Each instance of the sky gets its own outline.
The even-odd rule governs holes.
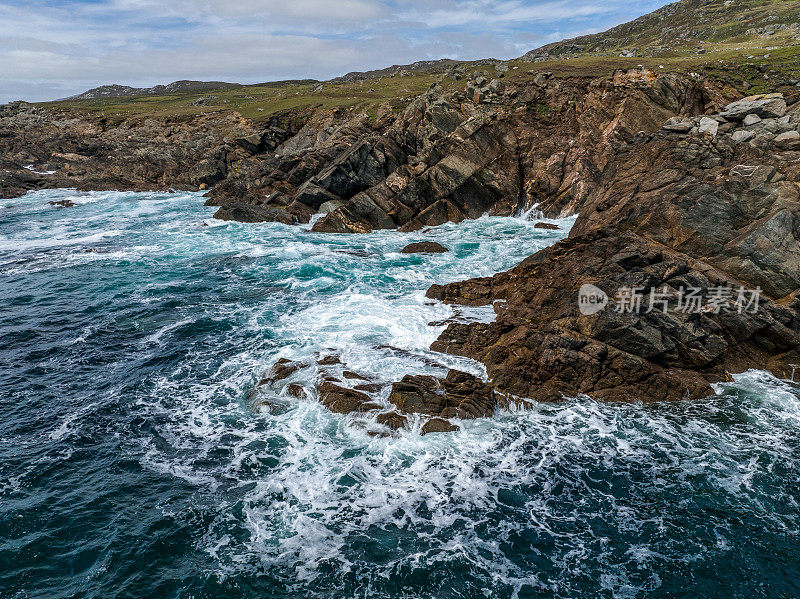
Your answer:
[[[670,0],[294,0],[0,0],[0,103],[16,100],[38,101],[63,98],[100,85],[117,83],[141,88],[186,79],[255,83],[285,79],[313,78],[323,80],[349,72],[432,59],[512,58],[552,41],[603,30],[659,8]]]

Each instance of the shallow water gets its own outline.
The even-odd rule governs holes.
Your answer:
[[[276,358],[311,359],[318,351],[336,350],[350,369],[380,380],[395,380],[407,373],[441,374],[450,365],[481,375],[481,365],[427,350],[442,328],[427,325],[451,317],[452,308],[424,299],[428,285],[502,271],[566,233],[536,229],[526,219],[485,218],[415,234],[319,235],[278,224],[250,225],[214,221],[198,194],[77,193],[60,189],[3,202],[0,220],[0,597],[303,597],[800,597],[800,394],[797,388],[759,372],[747,372],[708,401],[662,405],[610,405],[579,399],[465,423],[459,433],[419,436],[418,428],[384,440],[369,436],[370,419],[330,414],[310,394],[299,400],[267,386],[251,402],[247,395]],[[439,241],[454,251],[440,255],[400,255],[403,245],[422,238]],[[312,369],[294,374],[290,380],[312,388]],[[79,205],[59,210],[46,202],[67,197]]]

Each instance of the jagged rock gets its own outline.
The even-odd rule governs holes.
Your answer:
[[[737,143],[745,142],[751,139],[755,135],[753,131],[737,130],[732,135],[732,140]]]
[[[347,414],[355,412],[365,412],[380,409],[380,406],[370,401],[369,395],[359,391],[338,385],[330,381],[323,381],[318,387],[320,402],[327,408],[333,412],[343,414]]]
[[[703,263],[632,234],[603,230],[571,238],[528,258],[512,270],[492,277],[431,288],[428,297],[472,304],[482,296],[484,305],[500,299],[506,301],[495,323],[451,324],[431,348],[483,361],[493,385],[502,392],[538,400],[554,400],[583,393],[602,400],[649,401],[704,397],[713,393],[710,383],[728,379],[728,373],[755,367],[769,368],[782,377],[800,355],[800,297],[780,304],[763,295],[757,313],[733,309],[736,292],[725,305],[730,311],[691,313],[653,311],[617,312],[623,300],[614,297],[622,287],[640,287],[644,298],[654,289],[669,294],[674,302],[680,288],[740,287],[742,283]],[[607,309],[590,315],[581,314],[577,292],[583,284],[592,284],[610,297]],[[423,408],[435,403],[417,400],[432,383],[411,381],[400,397],[412,396]]]
[[[800,180],[800,165],[792,161],[782,162],[781,173],[776,169],[772,146],[766,146],[760,159],[754,154],[747,155],[748,163],[738,164],[732,141],[729,145],[724,138],[694,137],[679,141],[664,135],[639,146],[636,151],[621,153],[599,186],[599,192],[579,208],[580,215],[570,232],[571,237],[611,226],[633,231],[651,240],[692,256],[702,256],[703,260],[753,287],[759,286],[774,298],[784,297],[800,287],[800,228],[794,225],[800,218],[800,190],[793,181]],[[758,142],[755,137],[748,145]]]
[[[461,418],[473,418],[491,416],[498,404],[493,388],[474,376],[451,369],[445,379],[424,375],[407,375],[399,382],[393,384],[389,399],[401,412],[426,414],[446,418],[456,417]]]
[[[281,358],[272,367],[269,378],[261,382],[269,381],[271,382],[283,380],[287,378],[299,370],[307,367],[307,365],[303,363],[290,360],[285,358]]]
[[[442,253],[449,252],[448,248],[436,242],[426,241],[421,242],[415,242],[408,245],[401,250],[401,253],[409,254],[418,253]]]

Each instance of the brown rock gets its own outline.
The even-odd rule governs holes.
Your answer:
[[[444,253],[449,251],[447,248],[436,242],[424,241],[422,242],[417,242],[409,244],[401,250],[401,253],[409,254],[416,253]]]
[[[468,418],[491,416],[494,412],[497,402],[493,389],[481,380],[467,373],[450,369],[445,379],[424,375],[407,375],[399,382],[393,384],[389,399],[401,412],[426,414],[434,416]]]
[[[343,377],[346,379],[355,380],[368,381],[369,379],[353,371],[345,370],[343,373]]]
[[[49,201],[48,204],[56,207],[61,208],[74,207],[76,204],[70,200],[58,200],[54,201]]]
[[[303,394],[303,386],[295,383],[290,383],[292,384],[287,385],[286,389],[289,396],[299,399]]]
[[[377,423],[384,425],[393,430],[398,430],[407,426],[407,418],[401,414],[394,412],[385,412],[380,414],[376,417]]]
[[[280,358],[273,366],[269,377],[261,382],[267,382],[284,380],[299,370],[307,367],[304,363],[289,360],[285,358]]]
[[[365,384],[360,384],[354,385],[354,389],[368,393],[375,393],[379,392],[383,389],[384,385],[377,383],[369,383]]]
[[[452,324],[431,347],[482,361],[496,389],[514,396],[547,401],[584,394],[603,400],[640,401],[674,400],[710,396],[712,382],[728,380],[728,373],[767,367],[779,375],[800,358],[800,298],[778,303],[763,295],[757,313],[737,312],[732,299],[720,313],[706,312],[691,314],[676,312],[675,300],[681,288],[739,288],[741,283],[713,267],[630,233],[603,230],[563,241],[530,257],[510,271],[493,276],[490,285],[483,278],[430,290],[455,302],[462,293],[471,302],[476,295],[469,290],[474,282],[487,303],[499,298],[507,301],[494,324]],[[597,286],[610,297],[608,308],[586,316],[579,311],[578,289],[586,283]],[[641,287],[644,308],[637,313],[617,312],[620,305],[616,293],[623,287]],[[673,299],[672,311],[646,310],[649,291],[667,292]]]
[[[454,432],[460,430],[459,426],[455,425],[444,419],[440,418],[432,418],[424,424],[421,430],[421,435],[426,435],[431,433],[450,432]]]
[[[370,402],[370,397],[364,393],[348,388],[340,386],[327,380],[318,386],[319,397],[322,404],[334,413],[347,414],[354,412],[366,412],[371,410],[380,409],[380,405]]]
[[[534,226],[534,228],[538,229],[555,230],[559,230],[560,228],[559,226],[554,224],[542,222],[537,222]]]
[[[329,366],[341,364],[341,360],[339,356],[335,354],[331,354],[323,357],[318,360],[318,365]]]

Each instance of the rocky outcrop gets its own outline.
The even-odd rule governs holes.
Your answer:
[[[382,229],[407,231],[488,215],[511,215],[536,206],[548,217],[580,213],[568,240],[531,258],[506,274],[430,289],[431,298],[474,305],[496,302],[496,323],[451,323],[434,348],[482,360],[490,377],[480,385],[427,377],[396,382],[392,392],[396,412],[405,418],[419,408],[427,418],[469,417],[491,413],[488,404],[520,398],[556,399],[564,394],[586,393],[602,399],[672,399],[708,395],[711,384],[742,368],[767,367],[779,374],[796,358],[798,297],[800,282],[800,113],[799,92],[742,97],[728,84],[635,68],[596,78],[561,78],[542,71],[510,83],[503,69],[467,77],[456,89],[435,84],[425,94],[369,115],[346,109],[312,109],[279,114],[257,124],[231,112],[178,117],[116,119],[75,117],[21,104],[0,111],[0,194],[7,197],[46,187],[77,187],[83,189],[209,189],[208,204],[218,206],[217,217],[247,222],[309,223],[314,215],[313,232],[359,233]],[[761,289],[765,297],[757,314],[741,313],[729,302],[722,311],[684,317],[652,311],[632,317],[611,298],[600,312],[581,314],[575,298],[584,282],[608,295],[625,286],[673,297],[685,286]],[[318,390],[322,402],[340,412],[377,410],[381,382],[355,384],[325,375]],[[453,68],[453,79],[461,81],[463,73]]]
[[[711,383],[728,380],[728,373],[753,368],[768,368],[783,376],[791,370],[787,365],[800,359],[800,295],[779,302],[762,295],[757,310],[753,311],[749,289],[740,300],[741,282],[704,263],[629,232],[598,230],[560,243],[533,256],[511,270],[492,277],[430,288],[429,297],[449,302],[476,305],[496,303],[497,321],[489,324],[450,324],[431,349],[466,356],[483,362],[495,388],[518,397],[549,401],[583,393],[602,400],[655,400],[705,397],[712,394]],[[707,304],[715,289],[724,289],[717,308],[697,312],[677,310],[689,289],[701,289]],[[578,294],[583,285],[593,285],[609,297],[605,310],[592,314],[581,313]],[[634,311],[620,291],[636,288],[640,306]],[[659,302],[650,310],[650,297]]]
[[[575,236],[612,224],[620,229],[633,231],[647,238],[705,261],[753,287],[759,286],[774,298],[782,298],[800,287],[800,147],[793,149],[778,138],[779,132],[799,135],[800,111],[793,111],[780,119],[768,118],[743,124],[741,114],[737,112],[737,121],[729,121],[719,114],[720,129],[716,136],[696,129],[683,133],[668,129],[659,133],[632,149],[618,154],[595,195],[580,208],[581,214],[572,231]],[[738,144],[734,135],[743,131],[753,132],[750,141]],[[756,109],[760,100],[745,99],[739,103]]]
[[[609,78],[565,80],[541,73],[528,85],[522,87],[479,76],[466,82],[464,92],[444,92],[436,85],[400,112],[382,111],[374,122],[364,116],[352,117],[342,110],[316,113],[295,136],[267,154],[255,156],[212,189],[209,203],[222,206],[217,217],[251,221],[307,222],[316,211],[324,213],[312,230],[326,233],[365,232],[393,227],[408,231],[488,214],[511,215],[538,203],[553,214],[574,211],[592,192],[611,152],[633,139],[640,130],[655,132],[670,115],[700,113],[708,97],[701,85],[674,75],[658,76],[648,70],[634,69]]]
[[[493,415],[498,401],[492,388],[476,377],[460,371],[450,370],[444,379],[431,376],[417,375],[407,375],[399,382],[393,384],[389,399],[401,412],[423,414],[444,418],[456,418],[469,419]]]
[[[616,150],[581,207],[569,239],[534,255],[511,270],[491,277],[431,287],[428,296],[449,303],[496,306],[496,323],[450,324],[431,349],[470,357],[485,363],[492,386],[508,395],[548,401],[583,393],[602,400],[670,400],[711,396],[711,383],[728,380],[730,374],[752,368],[768,369],[778,376],[788,376],[800,355],[800,153],[777,140],[778,134],[796,132],[800,119],[794,106],[787,112],[780,95],[751,97],[727,106],[721,114],[685,119],[670,119],[658,134],[643,135]],[[740,131],[754,131],[748,143],[736,142]],[[591,294],[592,303],[580,304],[583,293]],[[765,101],[776,116],[764,112]],[[702,127],[710,119],[717,127]]]
[[[112,118],[80,116],[21,104],[0,112],[0,197],[16,197],[28,191],[46,188],[73,187],[84,190],[126,190],[207,189],[219,184],[246,165],[254,155],[270,151],[297,133],[307,115],[293,113],[278,115],[262,123],[254,123],[235,113],[212,113],[190,116]],[[248,221],[244,211],[233,206],[230,212]],[[270,216],[259,220],[279,220]]]

